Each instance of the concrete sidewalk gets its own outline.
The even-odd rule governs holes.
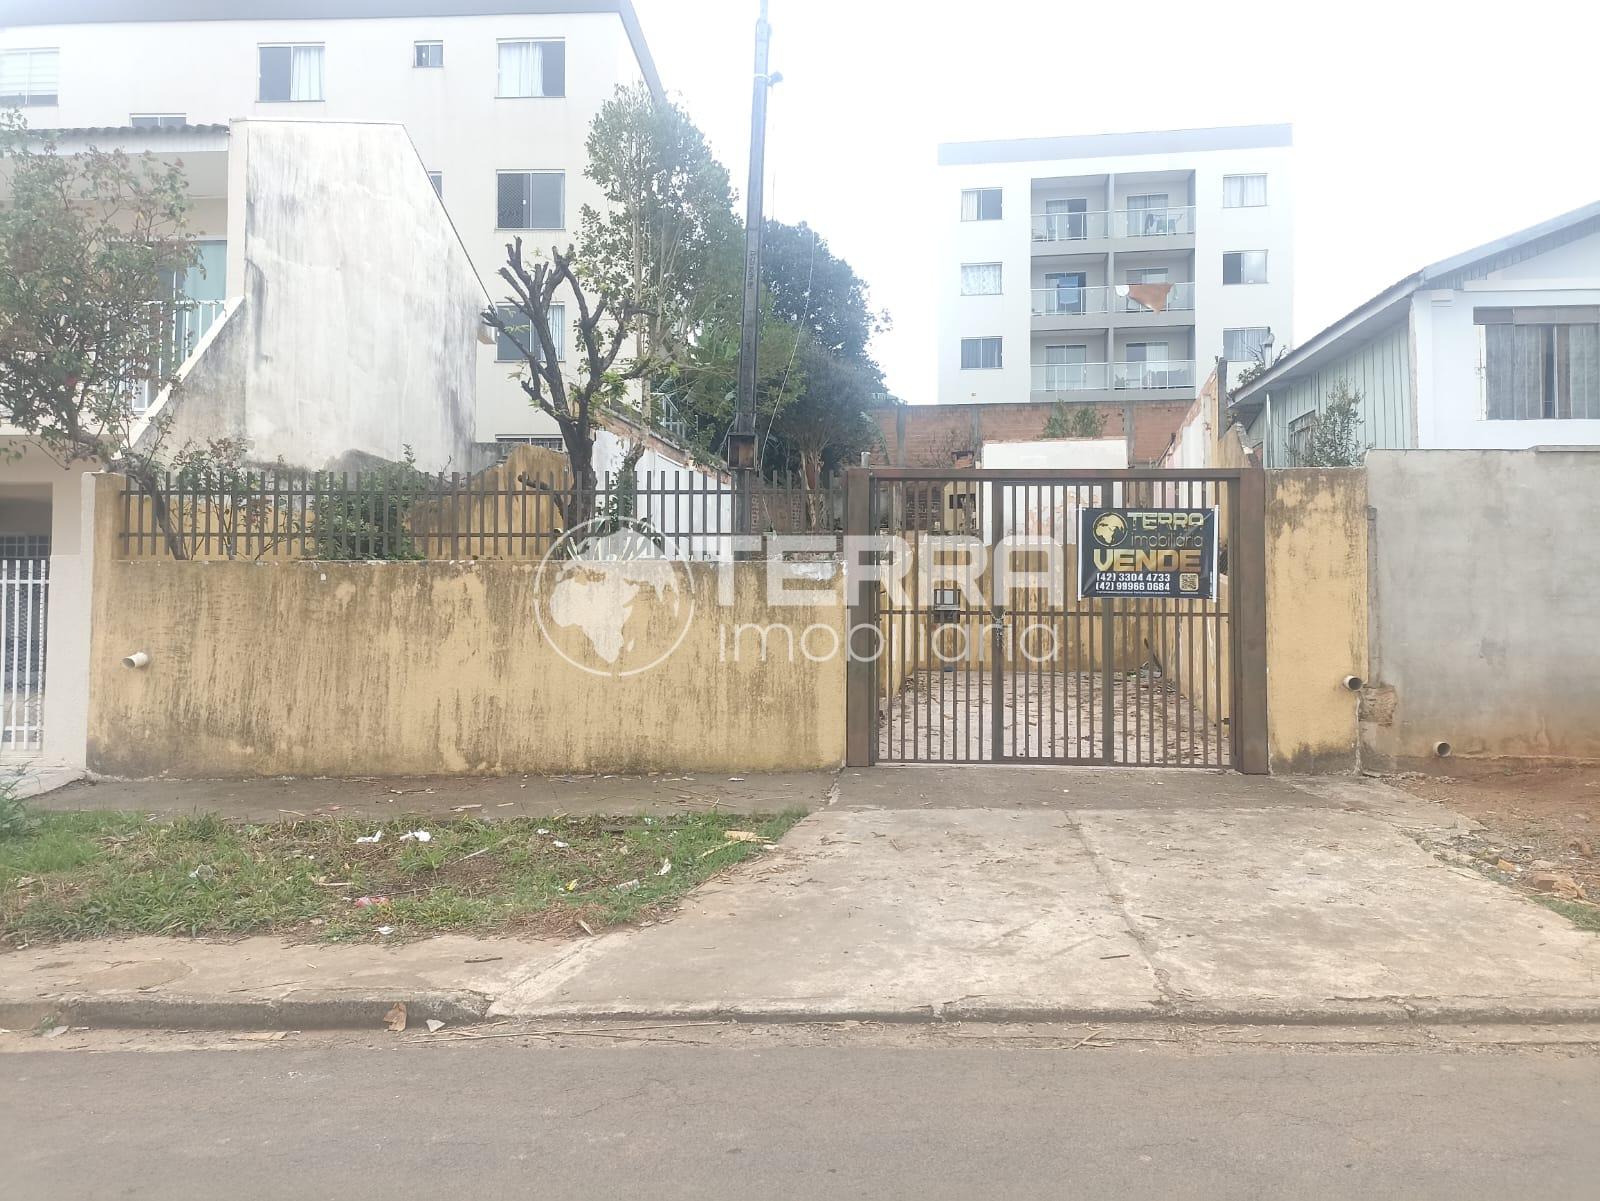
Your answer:
[[[297,946],[254,940],[232,945],[148,939],[53,946],[0,956],[0,1015],[25,1015],[52,1006],[109,1025],[119,1004],[155,1025],[162,1006],[215,1023],[229,1001],[245,1014],[234,1025],[364,1024],[397,999],[460,1021],[477,1014],[516,1018],[731,1016],[771,1020],[970,1018],[1109,1021],[1161,1018],[1267,1022],[1600,1020],[1600,939],[1472,871],[1438,862],[1412,838],[1461,826],[1452,812],[1369,781],[1329,780],[1303,787],[1218,773],[996,769],[879,769],[841,774],[837,799],[801,822],[776,851],[701,888],[669,922],[564,944],[433,939],[404,948]]]

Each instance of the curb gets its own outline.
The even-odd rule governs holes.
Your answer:
[[[476,992],[398,992],[379,997],[341,993],[309,993],[280,998],[203,999],[140,994],[71,995],[25,1001],[0,1001],[0,1027],[24,1031],[51,1019],[60,1024],[107,1028],[189,1030],[256,1030],[377,1029],[383,1026],[384,1016],[397,1001],[406,1004],[408,1022],[414,1025],[433,1018],[454,1025],[479,1023],[486,1017],[492,998]]]
[[[1541,1004],[1475,999],[1456,1003],[1430,998],[1275,1006],[1256,1003],[1133,1006],[1125,1007],[934,1004],[896,1009],[717,1005],[533,1007],[510,1012],[496,1010],[489,995],[467,991],[397,992],[379,996],[341,992],[307,993],[281,998],[202,999],[144,994],[73,995],[27,1000],[0,1000],[0,1027],[27,1031],[47,1022],[110,1029],[221,1030],[288,1030],[379,1029],[392,1004],[403,1002],[413,1026],[434,1018],[457,1027],[491,1020],[583,1023],[697,1020],[771,1025],[858,1022],[885,1024],[1003,1023],[1120,1024],[1166,1022],[1178,1024],[1256,1026],[1507,1025],[1600,1024],[1600,1000],[1555,1000]]]

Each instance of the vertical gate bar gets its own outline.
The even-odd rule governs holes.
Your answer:
[[[985,759],[988,763],[1001,760],[1003,736],[1002,663],[1001,605],[999,587],[1000,572],[995,550],[1001,537],[1004,518],[1004,484],[996,479],[990,486],[989,558],[990,570],[989,631],[990,669],[988,673],[990,688],[990,707],[989,722],[990,750]]]
[[[873,665],[868,655],[848,655],[846,662],[846,757],[848,766],[868,766],[875,757],[868,738],[876,723]],[[870,519],[869,502],[872,476],[864,469],[856,468],[846,472],[846,532],[854,534],[866,533]],[[847,641],[871,620],[872,601],[864,588],[852,586],[859,582],[859,571],[847,563],[848,580],[851,585],[847,597]]]
[[[1066,646],[1058,630],[1058,625],[1065,626],[1058,619],[1060,612],[1066,606],[1064,589],[1058,594],[1057,574],[1055,568],[1059,565],[1046,562],[1051,568],[1047,600],[1051,613],[1050,697],[1051,701],[1050,740],[1052,756],[1059,758],[1065,757],[1063,745],[1059,737],[1057,683],[1058,674],[1064,685],[1065,676],[1062,670]],[[1059,485],[1051,484],[1050,489],[1050,515],[1048,541],[1045,551],[1048,560],[1056,554],[1055,548],[1061,545],[1058,533],[1058,520],[1059,506],[1057,502]]]
[[[1233,696],[1236,719],[1233,725],[1236,763],[1245,774],[1266,774],[1269,768],[1268,755],[1267,705],[1265,692],[1267,619],[1265,597],[1265,472],[1257,468],[1244,470],[1239,477],[1237,504],[1231,507],[1235,513],[1236,553],[1230,554],[1230,608],[1235,629],[1235,690]]]

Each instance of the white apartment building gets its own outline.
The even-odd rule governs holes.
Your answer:
[[[592,119],[617,86],[643,80],[659,95],[662,89],[630,0],[143,0],[135,5],[116,0],[9,0],[0,17],[0,108],[18,107],[32,128],[74,129],[77,141],[133,127],[224,126],[237,119],[396,123],[403,126],[452,223],[473,266],[493,297],[507,294],[498,276],[507,242],[520,234],[527,254],[576,240],[581,206],[601,203],[597,188],[585,178],[585,142]],[[532,409],[513,376],[510,347],[486,344],[479,351],[476,423],[477,441],[557,435],[553,420]],[[224,277],[240,257],[213,229],[201,260],[218,268],[194,275],[195,299],[220,312],[220,300],[243,293],[247,282]],[[419,245],[374,247],[397,274],[415,270]],[[380,293],[328,296],[326,304],[386,304]],[[196,210],[203,221],[218,198],[201,195]]]
[[[947,221],[940,278],[939,402],[1190,400],[1218,354],[1245,365],[1270,341],[1281,347],[1290,343],[1292,304],[1291,128],[1287,124],[943,144],[939,147],[940,185],[936,202]]]

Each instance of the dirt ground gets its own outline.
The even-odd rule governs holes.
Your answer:
[[[1593,903],[1595,923],[1600,927],[1600,763],[1568,765],[1498,764],[1453,760],[1448,763],[1448,775],[1404,775],[1390,782],[1418,796],[1443,803],[1482,824],[1483,829],[1454,838],[1451,847],[1456,853],[1473,859],[1478,867],[1527,892]],[[1569,878],[1577,887],[1576,895],[1558,880],[1552,888],[1551,876]]]

